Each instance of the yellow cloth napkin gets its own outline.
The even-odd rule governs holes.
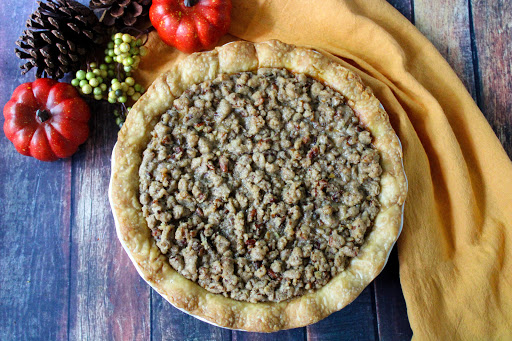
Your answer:
[[[321,0],[255,1],[233,0],[232,25],[229,33],[238,38],[253,41],[276,39],[289,43],[322,49],[342,58],[346,66],[357,72],[374,91],[390,115],[390,119],[403,144],[406,173],[409,181],[409,192],[406,203],[404,228],[399,241],[400,278],[415,339],[435,340],[471,340],[512,339],[512,165],[493,132],[459,79],[429,41],[410,23],[384,0]],[[136,77],[148,84],[160,73],[181,58],[182,54],[162,44],[153,31],[149,43],[151,53],[141,64],[141,69]],[[236,38],[226,36],[224,42]]]

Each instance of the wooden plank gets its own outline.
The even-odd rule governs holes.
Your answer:
[[[475,79],[474,74],[469,19],[470,14],[468,4],[468,0],[442,0],[438,1],[424,0],[414,0],[414,11],[415,25],[435,46],[452,67],[460,78],[471,95],[476,101]]]
[[[48,340],[67,339],[68,308],[69,248],[71,159],[50,163],[46,163],[18,154],[11,143],[1,131],[0,136],[0,281],[0,340],[44,339]],[[14,51],[14,43],[22,32],[24,21],[36,6],[36,2],[27,2],[23,7],[15,0],[7,0],[2,2],[3,9],[1,17],[19,25],[4,24],[0,26],[0,53],[2,60],[0,67],[0,108],[4,107],[17,85],[34,80],[33,73],[21,77],[19,66],[20,62],[16,57]]]
[[[414,24],[414,9],[413,5],[412,0],[386,0],[394,7],[404,16],[410,21]]]
[[[94,340],[147,340],[150,336],[150,324],[149,287],[139,276],[117,239],[112,215],[107,196],[110,172],[111,151],[116,140],[118,129],[115,125],[114,120],[107,107],[94,102],[91,107],[92,111],[91,134],[83,149],[75,155],[73,170],[74,201],[72,222],[71,269],[70,330],[70,339],[77,340],[89,339]]]
[[[399,268],[397,248],[395,246],[389,258],[388,263],[382,272],[373,283],[374,291],[375,289],[376,314],[378,321],[378,332],[380,340],[388,341],[410,340],[412,336],[412,331],[407,316],[407,312],[405,302],[401,288],[399,278]]]
[[[69,246],[70,208],[70,160],[45,163],[18,154],[6,138],[2,137],[0,144],[0,177],[3,181],[0,187],[0,245],[2,254],[0,263],[0,340],[39,339],[56,339],[67,338],[68,309]],[[0,93],[10,93],[11,91],[2,86]]]
[[[287,330],[271,333],[252,333],[240,331],[232,331],[232,341],[269,341],[276,340],[282,341],[286,340],[297,341],[306,340],[307,336],[306,329],[305,327],[303,328],[298,328]]]
[[[323,341],[330,340],[378,340],[377,322],[374,310],[373,287],[369,286],[348,306],[317,323],[307,327],[307,334],[308,340],[319,340]]]
[[[471,1],[472,18],[473,16],[475,60],[477,60],[477,76],[478,104],[503,145],[509,156],[512,157],[512,102],[510,98],[512,91],[512,2],[508,0],[496,0],[492,1]]]
[[[208,323],[199,320],[175,308],[156,292],[152,290],[151,299],[151,308],[152,340],[186,340],[193,341],[220,340],[227,341],[231,340],[231,331],[227,329],[216,327]]]

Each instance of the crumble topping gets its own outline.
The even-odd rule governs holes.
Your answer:
[[[255,73],[245,72],[232,75],[220,75],[215,80],[191,86],[174,102],[172,107],[155,127],[153,137],[144,153],[140,170],[140,199],[144,216],[161,252],[168,256],[170,265],[181,274],[209,291],[242,301],[257,302],[286,300],[320,288],[344,269],[351,258],[355,257],[379,210],[380,174],[379,154],[373,146],[371,134],[363,128],[342,95],[312,78],[280,69],[260,69]]]

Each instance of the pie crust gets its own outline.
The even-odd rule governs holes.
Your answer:
[[[112,158],[112,172],[109,194],[119,239],[142,277],[169,302],[178,308],[199,318],[222,327],[251,331],[268,332],[309,325],[344,307],[355,299],[359,294],[381,271],[400,232],[402,221],[402,211],[407,189],[407,185],[402,162],[402,152],[400,143],[389,122],[388,116],[370,89],[363,85],[359,77],[341,65],[333,58],[313,50],[286,44],[275,40],[261,43],[233,42],[207,52],[193,54],[157,78],[142,98],[135,104],[119,134]],[[151,132],[162,116],[177,98],[191,85],[214,79],[221,73],[230,74],[247,71],[254,71],[259,68],[284,68],[319,80],[343,95],[363,126],[372,134],[374,147],[379,151],[382,170],[381,178],[380,209],[373,226],[357,256],[352,259],[345,270],[337,275],[319,290],[282,302],[249,303],[235,300],[210,292],[176,272],[157,246],[144,217],[139,199],[139,170],[142,160],[142,154],[151,138]]]

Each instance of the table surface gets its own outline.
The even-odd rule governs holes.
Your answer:
[[[116,139],[117,129],[111,115],[101,115],[100,104],[94,104],[90,138],[72,158],[50,163],[44,163],[18,154],[4,135],[0,135],[0,340],[40,339],[103,340],[191,339],[262,340],[272,339],[395,340],[410,339],[412,334],[399,281],[396,247],[385,269],[352,304],[322,321],[308,327],[270,334],[248,333],[217,328],[180,312],[165,301],[139,277],[117,239],[107,196],[110,168],[110,154]],[[512,2],[505,0],[446,0],[433,2],[428,0],[388,0],[429,38],[453,67],[481,109],[510,156],[512,152],[512,59]],[[34,72],[21,77],[18,67],[21,63],[14,55],[15,42],[23,29],[23,23],[37,6],[33,0],[4,0],[0,12],[0,57],[0,106],[4,106],[16,86],[34,78]]]

